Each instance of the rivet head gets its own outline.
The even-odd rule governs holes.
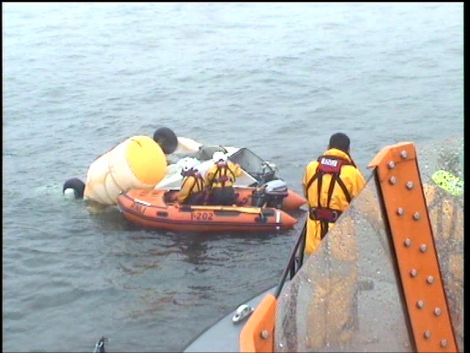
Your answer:
[[[260,335],[262,339],[267,339],[269,338],[269,334],[268,330],[262,330]]]
[[[396,165],[394,161],[389,161],[388,164],[387,163],[389,169],[394,169]]]
[[[441,314],[441,309],[438,307],[437,306],[434,310],[434,315],[436,316],[440,316]]]
[[[426,252],[427,248],[427,245],[425,244],[421,244],[419,248],[422,253]]]
[[[430,330],[425,330],[424,335],[423,333],[424,338],[429,339],[431,337],[431,333]]]
[[[389,179],[389,183],[393,185],[395,185],[397,182],[397,178],[395,176],[391,176]]]
[[[410,272],[410,276],[412,277],[416,277],[417,275],[417,270],[415,269],[411,269]]]
[[[443,347],[447,347],[448,343],[449,342],[445,339],[442,339],[440,342],[440,346]]]
[[[411,239],[407,238],[404,240],[404,246],[406,247],[410,247],[412,242],[411,243]]]
[[[416,304],[416,306],[420,309],[422,309],[424,306],[424,301],[422,300],[418,300]]]
[[[420,213],[419,212],[415,212],[413,216],[414,221],[415,220],[419,220],[421,217]]]
[[[398,208],[396,212],[397,212],[397,215],[402,216],[404,213],[404,209],[402,208]]]
[[[410,190],[414,188],[414,183],[412,181],[408,181],[406,184],[406,188]]]
[[[428,276],[426,280],[428,284],[432,284],[434,281],[434,277],[430,275],[431,276]]]
[[[402,150],[400,153],[401,158],[405,159],[409,156],[408,155],[406,150]]]

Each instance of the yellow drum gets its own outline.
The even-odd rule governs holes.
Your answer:
[[[166,172],[167,164],[166,158],[160,146],[151,138],[147,136],[134,136],[129,138],[95,160],[88,169],[84,193],[84,199],[94,201],[104,205],[112,205],[116,204],[117,197],[121,192],[125,192],[133,188],[138,188],[151,189],[164,178]]]

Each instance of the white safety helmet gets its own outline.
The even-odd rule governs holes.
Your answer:
[[[220,151],[215,151],[217,152],[214,152],[212,159],[215,163],[222,161],[225,162],[227,161],[227,155]]]
[[[182,168],[182,172],[187,172],[191,170],[191,169],[195,169],[199,163],[195,159],[187,157],[183,159],[181,163]]]

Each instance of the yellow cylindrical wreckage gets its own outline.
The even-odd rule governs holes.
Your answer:
[[[145,136],[133,136],[122,142],[106,153],[97,158],[89,167],[87,174],[84,193],[84,199],[94,201],[104,205],[112,205],[116,204],[117,197],[121,192],[125,192],[133,188],[138,188],[151,189],[164,178],[166,172],[167,164],[165,155],[161,148],[151,137]]]

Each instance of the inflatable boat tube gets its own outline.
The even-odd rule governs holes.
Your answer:
[[[227,231],[234,232],[240,231],[245,232],[276,231],[289,229],[293,228],[297,220],[283,210],[269,207],[254,207],[249,204],[248,198],[251,193],[249,189],[237,189],[238,198],[237,205],[230,206],[210,205],[182,205],[170,200],[174,199],[175,190],[169,191],[165,189],[145,190],[133,189],[118,196],[117,204],[123,215],[128,221],[144,228],[164,230],[179,232],[199,232],[203,233],[210,232],[214,233]]]

